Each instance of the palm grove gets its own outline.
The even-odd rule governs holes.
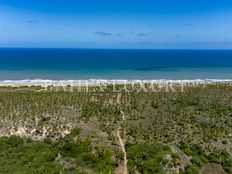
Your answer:
[[[207,170],[217,170],[222,173],[232,173],[232,84],[216,83],[204,85],[186,85],[184,90],[171,91],[147,92],[132,90],[128,92],[122,90],[118,92],[113,92],[113,87],[109,86],[108,90],[104,92],[99,91],[96,87],[92,86],[92,92],[83,90],[70,92],[61,90],[48,92],[42,91],[40,87],[0,87],[0,94],[0,135],[0,173],[80,173],[101,173],[105,174],[118,172],[123,165],[123,153],[117,137],[117,128],[121,128],[120,135],[124,142],[128,161],[127,166],[129,173],[153,174],[158,173],[183,173],[188,174],[207,173]],[[125,121],[122,121],[122,111],[125,115]]]

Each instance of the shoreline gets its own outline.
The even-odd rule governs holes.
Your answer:
[[[228,84],[232,83],[232,79],[204,79],[184,80],[171,80],[167,79],[147,80],[135,80],[117,79],[113,80],[101,79],[78,80],[49,80],[37,79],[31,80],[27,79],[25,80],[0,80],[0,87],[9,86],[15,87],[26,86],[73,86],[94,85],[92,86],[99,85],[112,85],[139,84],[187,84],[185,85],[194,84],[210,84],[219,83]]]

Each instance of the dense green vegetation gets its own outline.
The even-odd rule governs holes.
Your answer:
[[[124,140],[127,153],[129,173],[173,173],[198,174],[206,164],[219,164],[225,172],[232,174],[232,84],[217,84],[193,85],[185,86],[183,92],[180,86],[175,86],[177,92],[163,90],[156,92],[145,92],[136,90],[113,92],[113,87],[109,86],[103,93],[98,87],[90,87],[87,91],[84,87],[81,91],[63,91],[61,87],[59,90],[46,92],[39,87],[24,87],[18,88],[4,87],[0,88],[0,133],[2,137],[0,141],[0,172],[5,173],[55,173],[59,172],[68,173],[113,173],[122,164],[123,158],[116,134],[116,130],[121,126],[123,132],[121,136]],[[122,122],[122,111],[125,115],[126,121]],[[123,86],[118,85],[117,89],[124,89]],[[5,137],[10,135],[17,135],[19,136]],[[129,86],[127,90],[133,87]]]
[[[111,151],[107,149],[103,148],[99,145],[93,145],[88,139],[84,139],[79,136],[79,131],[75,128],[71,133],[65,136],[65,137],[54,142],[48,139],[44,139],[43,141],[34,141],[30,139],[24,139],[17,136],[5,137],[0,137],[0,173],[20,173],[24,174],[51,173],[85,173],[92,170],[98,173],[107,174],[113,171],[115,167],[115,163],[112,159]]]
[[[174,158],[174,154],[173,156],[171,150],[168,146],[163,146],[163,145],[152,142],[145,142],[147,143],[128,144],[127,146],[127,150],[129,165],[129,173],[133,173],[136,171],[146,174],[147,173],[151,173],[156,174],[154,173],[160,174],[165,173],[164,168],[164,166],[169,165],[175,165],[172,163],[176,160],[171,158],[164,159],[165,155],[172,155]]]

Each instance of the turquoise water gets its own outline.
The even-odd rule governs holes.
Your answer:
[[[0,80],[48,79],[53,80],[65,80],[96,79],[127,79],[131,80],[136,79],[142,80],[159,79],[165,79],[182,80],[186,79],[190,80],[199,79],[232,79],[232,50],[127,50],[81,49],[2,49],[0,51]]]

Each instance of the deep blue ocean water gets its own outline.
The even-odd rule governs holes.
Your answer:
[[[142,80],[157,79],[166,79],[181,80],[186,79],[190,80],[197,79],[232,79],[232,50],[138,50],[96,49],[50,49],[0,48],[0,80],[46,79],[55,80],[65,80],[96,79],[138,79]]]

